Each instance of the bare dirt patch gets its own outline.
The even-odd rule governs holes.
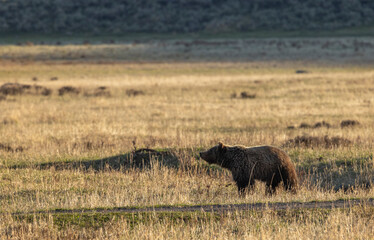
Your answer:
[[[337,209],[335,208],[348,209],[357,206],[374,206],[374,198],[367,199],[351,199],[330,201],[288,202],[264,203],[254,203],[232,204],[199,205],[189,206],[172,206],[150,207],[144,207],[140,208],[136,207],[132,208],[126,207],[122,207],[107,209],[103,208],[91,209],[67,209],[49,210],[48,214],[63,213],[102,213],[125,212],[129,213],[150,212],[194,212],[198,211],[209,212],[221,212],[257,210],[255,211],[273,210],[278,211],[282,210],[323,209]],[[18,213],[13,215],[38,214],[48,213],[47,211],[40,211],[36,212]]]

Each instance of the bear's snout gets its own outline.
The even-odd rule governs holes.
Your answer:
[[[206,152],[200,152],[199,154],[200,158],[204,159],[205,161],[206,156]]]

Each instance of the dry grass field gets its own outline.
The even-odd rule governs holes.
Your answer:
[[[0,233],[0,238],[41,239],[75,238],[122,239],[161,239],[165,238],[214,239],[242,238],[247,239],[372,239],[374,235],[374,208],[367,206],[343,209],[286,211],[243,211],[224,213],[199,213],[77,214],[34,214],[18,217],[13,214],[58,209],[82,209],[149,206],[273,202],[303,202],[357,198],[366,199],[374,196],[373,142],[374,118],[374,42],[371,38],[355,39],[327,39],[308,39],[254,40],[241,52],[240,47],[247,46],[245,40],[221,41],[150,42],[142,44],[34,46],[0,46]],[[257,184],[254,192],[240,199],[230,173],[215,166],[209,166],[196,156],[199,151],[215,145],[220,141],[233,145],[275,145],[285,150],[296,165],[300,180],[300,190],[294,195],[280,189],[276,195],[266,196],[264,184]],[[135,152],[142,148],[154,149],[157,153]],[[266,55],[256,55],[260,50]]]

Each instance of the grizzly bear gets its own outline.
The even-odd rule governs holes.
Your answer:
[[[259,180],[266,183],[266,193],[271,195],[271,194],[275,193],[277,185],[282,181],[286,190],[290,190],[294,193],[296,193],[297,183],[298,181],[295,168],[289,156],[285,152],[278,148],[270,146],[245,147],[241,146],[226,146],[220,142],[219,144],[204,152],[200,152],[200,157],[210,164],[216,164],[231,171],[238,188],[239,194],[243,195],[249,184],[251,190],[254,188],[255,180]]]

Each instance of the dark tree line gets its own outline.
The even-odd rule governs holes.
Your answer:
[[[370,0],[0,0],[0,32],[71,32],[114,33],[137,32],[185,32],[208,31],[212,32],[229,31],[243,31],[263,29],[296,30],[301,29],[334,29],[338,28],[360,26],[374,23],[374,1]]]

